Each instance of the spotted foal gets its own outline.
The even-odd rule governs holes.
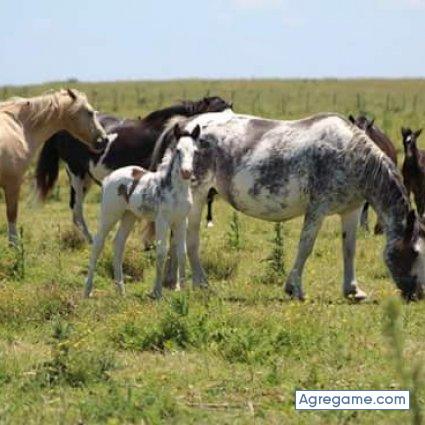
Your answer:
[[[151,297],[160,298],[162,294],[162,283],[167,250],[167,233],[170,228],[172,232],[172,244],[177,256],[178,278],[179,287],[184,286],[185,274],[186,238],[187,217],[192,203],[190,184],[192,174],[194,153],[198,150],[197,144],[200,134],[200,127],[196,126],[191,133],[182,131],[177,124],[174,128],[174,136],[177,142],[174,149],[170,149],[156,172],[150,172],[140,167],[130,166],[119,169],[111,173],[103,182],[103,192],[101,208],[100,227],[93,244],[88,275],[85,287],[85,297],[90,296],[93,286],[93,277],[97,260],[102,250],[107,235],[115,224],[120,220],[120,225],[114,241],[114,254],[113,265],[115,282],[120,293],[124,294],[124,287],[122,267],[123,253],[126,240],[137,219],[144,219],[154,221],[155,225],[157,257],[156,262],[156,278]]]

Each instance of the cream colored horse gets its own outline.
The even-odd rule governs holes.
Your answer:
[[[0,103],[0,187],[4,189],[6,201],[9,241],[15,244],[17,240],[16,222],[17,216],[19,194],[24,175],[31,161],[45,141],[55,133],[61,130],[66,130],[73,135],[88,145],[94,147],[97,141],[107,137],[104,130],[98,121],[96,113],[87,100],[84,94],[75,90],[68,89],[58,91],[27,99],[19,98]]]

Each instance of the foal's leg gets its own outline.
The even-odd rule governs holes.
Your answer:
[[[163,283],[163,286],[169,289],[174,290],[179,290],[178,275],[177,277],[178,269],[178,241],[175,236],[174,231],[174,226],[171,231],[170,238],[169,257],[166,261],[165,270],[165,275]]]
[[[166,259],[167,253],[167,236],[168,224],[162,217],[158,217],[155,222],[156,244],[156,252],[157,256],[156,261],[156,277],[154,287],[150,295],[151,298],[158,299],[162,297],[162,285],[164,277],[164,267]]]
[[[318,233],[324,218],[324,215],[320,212],[314,210],[311,206],[309,210],[305,215],[303,227],[301,232],[297,255],[295,262],[291,270],[285,285],[285,292],[292,297],[297,298],[300,300],[304,300],[304,296],[302,288],[302,275],[304,266],[307,259],[311,253]]]
[[[121,218],[122,212],[116,212],[110,211],[106,208],[102,208],[100,224],[98,233],[95,237],[93,242],[89,266],[88,275],[86,281],[84,295],[88,298],[91,294],[93,286],[93,280],[96,263],[101,252],[103,248],[105,240],[108,234],[115,224]]]
[[[88,243],[92,243],[93,241],[92,237],[89,231],[86,223],[84,218],[83,209],[83,205],[84,199],[91,185],[91,179],[87,174],[82,177],[75,175],[70,171],[68,169],[68,173],[70,180],[71,188],[70,207],[73,213],[73,221],[75,225],[83,234]]]
[[[136,220],[136,216],[128,210],[123,216],[121,220],[120,226],[115,237],[114,242],[114,256],[113,260],[114,276],[115,283],[120,294],[123,295],[125,294],[125,290],[123,274],[122,266],[123,262],[123,257],[125,246],[126,241],[133,227]]]
[[[343,254],[344,262],[343,296],[347,297],[351,297],[357,300],[361,300],[366,298],[367,294],[358,287],[355,274],[354,263],[356,244],[356,235],[359,212],[359,210],[355,210],[344,215],[341,215],[342,233]]]
[[[187,220],[185,219],[173,227],[173,240],[176,247],[176,252],[178,267],[178,282],[176,286],[176,290],[183,289],[185,285],[185,281],[186,273],[185,275],[186,259],[186,240],[187,224]]]
[[[17,180],[11,183],[4,187],[6,204],[6,210],[8,225],[8,237],[10,245],[16,246],[18,241],[18,237],[16,225],[18,210],[18,205],[21,181],[17,179]]]

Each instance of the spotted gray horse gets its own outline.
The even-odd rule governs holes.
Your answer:
[[[189,131],[199,124],[202,130],[202,137],[207,140],[210,147],[195,158],[194,173],[196,178],[192,185],[193,204],[189,217],[187,240],[187,250],[193,273],[193,286],[208,285],[199,257],[199,234],[202,210],[209,190],[214,187],[222,197],[236,209],[250,216],[269,221],[279,222],[305,215],[296,258],[285,285],[286,294],[303,300],[302,275],[305,263],[311,252],[324,217],[337,213],[341,218],[344,269],[343,296],[362,299],[367,296],[358,286],[354,267],[356,236],[359,210],[365,199],[373,206],[385,224],[387,241],[384,253],[385,262],[403,296],[408,299],[422,298],[425,286],[425,233],[409,203],[400,175],[396,167],[368,137],[342,116],[330,113],[321,114],[294,121],[278,121],[236,114],[229,110],[220,113],[206,114],[193,119],[184,119],[179,122]],[[171,130],[166,130],[158,140],[154,156],[159,158],[167,147],[174,143]]]

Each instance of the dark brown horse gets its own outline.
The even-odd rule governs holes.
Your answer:
[[[73,220],[75,224],[83,233],[86,239],[91,242],[92,238],[84,219],[83,212],[83,204],[84,198],[93,181],[100,184],[102,180],[114,170],[129,165],[136,165],[146,168],[150,168],[151,158],[157,139],[172,118],[177,117],[190,117],[200,114],[211,112],[220,112],[233,106],[219,97],[207,97],[195,102],[189,101],[153,112],[144,118],[132,120],[128,119],[123,120],[113,116],[107,115],[99,115],[99,120],[109,134],[116,133],[118,138],[104,146],[104,150],[100,153],[94,153],[68,133],[63,131],[56,134],[47,141],[42,150],[37,165],[36,173],[37,187],[41,199],[44,200],[53,187],[58,177],[60,158],[65,162],[71,185],[70,207],[73,212]]]
[[[423,217],[425,210],[425,150],[418,149],[417,144],[417,140],[421,133],[422,129],[413,132],[410,128],[402,128],[401,131],[403,139],[403,143],[405,156],[402,168],[403,179],[409,196],[413,192],[414,197],[418,212],[421,218]]]
[[[363,130],[378,147],[392,160],[395,165],[397,165],[397,152],[393,143],[386,134],[381,131],[374,123],[374,119],[370,120],[365,115],[360,115],[355,118],[351,115],[349,115],[349,120],[359,128]],[[361,225],[368,231],[368,212],[369,204],[367,201],[364,205],[361,217]],[[379,219],[375,226],[374,231],[375,234],[380,234],[383,232]]]

